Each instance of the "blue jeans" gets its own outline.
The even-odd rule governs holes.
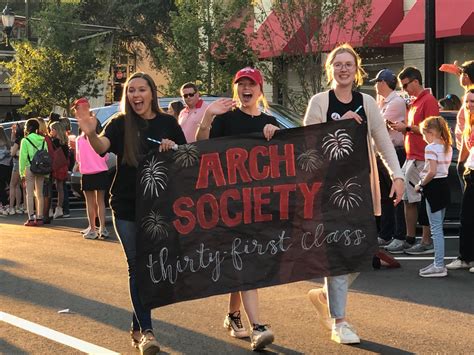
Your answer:
[[[113,220],[116,233],[121,243],[127,259],[129,278],[129,287],[133,310],[132,325],[132,330],[136,331],[140,330],[143,332],[146,330],[152,330],[151,311],[150,309],[145,309],[141,302],[139,295],[136,278],[136,226],[135,222],[117,219],[114,216]]]
[[[341,319],[345,318],[345,313],[347,300],[347,296],[349,287],[359,274],[360,273],[352,273],[343,275],[327,277],[325,279],[324,289],[327,296],[329,312],[330,317],[334,319]]]
[[[426,198],[426,208],[429,221],[432,238],[434,246],[435,255],[434,260],[434,265],[437,267],[444,267],[445,245],[444,235],[443,230],[443,223],[446,209],[445,208],[436,212],[431,212],[431,206]]]

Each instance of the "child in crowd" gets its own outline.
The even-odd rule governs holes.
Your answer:
[[[434,263],[420,269],[419,274],[422,277],[442,277],[447,276],[447,270],[444,263],[444,241],[443,224],[446,208],[450,201],[450,193],[448,181],[448,174],[453,152],[452,147],[452,140],[449,127],[446,121],[440,116],[433,116],[424,120],[420,126],[423,138],[428,144],[425,148],[425,165],[420,175],[420,182],[416,185],[415,190],[424,194],[426,201],[426,208],[430,226],[435,252]]]
[[[63,216],[64,187],[64,183],[68,176],[68,157],[69,155],[68,138],[62,122],[55,122],[50,125],[50,135],[52,139],[54,152],[53,166],[53,170],[52,174],[55,181],[58,196],[57,205],[54,212],[53,218],[58,218]]]

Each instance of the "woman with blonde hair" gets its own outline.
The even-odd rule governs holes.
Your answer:
[[[266,140],[270,140],[279,128],[275,118],[261,111],[261,105],[267,108],[267,103],[263,93],[263,77],[258,69],[247,67],[237,72],[233,81],[233,99],[218,99],[208,106],[197,131],[196,140],[256,132],[262,132]],[[274,334],[268,326],[260,322],[258,299],[258,289],[231,293],[229,301],[228,313],[224,321],[224,326],[229,332],[232,337],[242,338],[250,336],[248,332],[241,323],[240,308],[243,303],[251,328],[250,337],[252,350],[260,350],[274,341]]]
[[[379,183],[374,145],[381,156],[393,181],[390,197],[396,196],[393,203],[397,205],[401,200],[404,189],[404,182],[403,177],[395,150],[376,102],[371,96],[359,92],[354,89],[362,85],[365,75],[360,57],[349,44],[343,44],[332,50],[328,55],[325,65],[330,90],[316,94],[310,99],[304,119],[304,125],[318,124],[346,119],[352,119],[360,124],[364,122],[368,127],[368,134],[367,138],[371,171],[370,178],[374,211],[375,215],[381,215],[381,207]],[[313,289],[307,294],[317,310],[323,326],[331,330],[331,339],[336,342],[344,344],[360,343],[360,339],[351,325],[346,322],[345,316],[348,288],[358,273],[326,277],[323,288]],[[376,244],[377,236],[371,236]]]
[[[53,148],[53,167],[52,176],[56,184],[57,196],[57,205],[52,218],[58,218],[63,216],[63,208],[62,208],[64,197],[64,183],[68,176],[69,141],[64,126],[61,122],[53,122],[50,126],[50,137],[52,138]]]

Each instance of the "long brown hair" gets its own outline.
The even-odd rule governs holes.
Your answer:
[[[422,130],[433,130],[438,132],[443,142],[445,153],[448,152],[452,144],[452,138],[450,130],[448,124],[444,118],[440,116],[432,116],[427,118],[421,122],[420,126]]]
[[[156,85],[152,78],[148,74],[141,72],[136,72],[126,82],[123,91],[122,99],[120,105],[122,114],[124,118],[124,153],[122,161],[122,164],[126,164],[130,166],[138,166],[140,152],[139,133],[140,128],[146,127],[147,123],[145,120],[135,113],[128,99],[127,94],[130,81],[137,78],[145,79],[152,92],[152,99],[151,108],[154,113],[161,113],[163,112],[159,106]]]
[[[356,67],[356,70],[354,84],[357,87],[362,85],[364,79],[367,75],[365,71],[362,67],[362,59],[349,43],[345,43],[338,46],[331,51],[328,56],[325,63],[325,67],[328,84],[332,83],[334,79],[332,72],[332,65],[334,61],[336,56],[343,53],[349,53],[354,59]]]

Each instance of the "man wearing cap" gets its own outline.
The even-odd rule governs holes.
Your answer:
[[[415,191],[414,187],[420,179],[420,174],[424,166],[424,151],[426,143],[423,139],[419,126],[423,120],[431,116],[439,116],[439,107],[437,99],[431,94],[430,90],[423,87],[421,72],[416,67],[406,67],[398,74],[398,78],[400,85],[407,94],[414,99],[410,105],[407,117],[407,123],[401,122],[396,122],[389,125],[395,130],[405,134],[405,141],[406,161],[402,169],[405,174],[405,192],[404,199],[406,230],[406,241],[395,239],[385,249],[392,253],[406,253],[416,255],[425,254],[429,254],[434,252],[430,231],[428,219],[425,212],[426,208],[421,207],[420,222],[423,230],[421,243],[415,245],[416,227],[418,220],[418,206],[422,199],[421,195]]]
[[[375,83],[375,87],[378,97],[378,103],[382,116],[387,123],[387,126],[391,140],[395,148],[400,165],[403,166],[406,156],[404,146],[404,134],[391,128],[390,124],[396,122],[405,122],[406,112],[406,104],[403,98],[396,93],[397,79],[393,71],[389,69],[382,69],[371,82]],[[382,213],[380,221],[379,245],[386,245],[392,238],[399,239],[404,239],[406,230],[404,211],[403,204],[399,204],[395,207],[388,196],[391,189],[391,179],[384,165],[378,157],[377,161],[378,165],[382,197]]]
[[[183,84],[180,90],[181,95],[185,103],[185,108],[179,113],[178,121],[185,135],[187,143],[191,143],[196,141],[195,137],[204,114],[208,105],[201,99],[197,87],[194,83],[190,82]]]

